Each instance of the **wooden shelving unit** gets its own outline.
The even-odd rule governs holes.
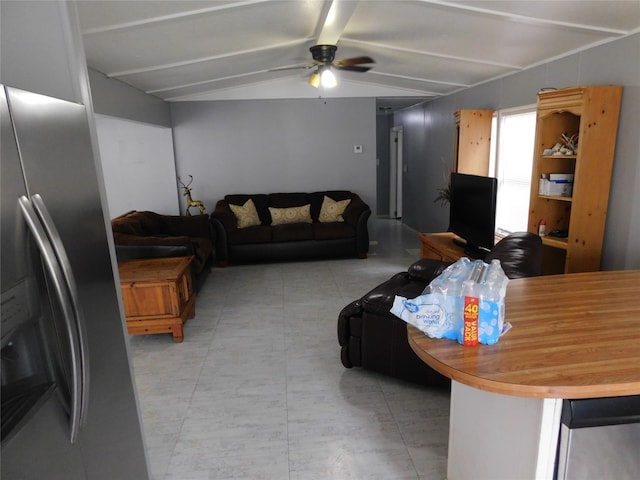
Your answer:
[[[546,274],[594,271],[599,270],[613,163],[622,90],[622,86],[581,86],[538,93],[536,132],[531,187],[528,228],[530,232],[538,233],[540,221],[544,219],[547,225],[547,233],[557,230],[566,230],[568,234],[566,238],[543,236],[545,270]],[[552,196],[539,194],[539,181],[542,174],[567,173],[574,175],[572,196]],[[560,143],[562,134],[570,135],[579,134],[577,153],[573,155],[545,155],[545,151]]]
[[[458,110],[455,112],[456,128],[456,137],[455,171],[461,173],[488,176],[489,164],[493,110]]]

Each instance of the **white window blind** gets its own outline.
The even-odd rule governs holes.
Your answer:
[[[499,234],[507,234],[513,232],[527,230],[528,212],[531,178],[536,116],[535,105],[513,109],[497,111],[494,118],[491,154],[490,170],[498,180],[498,192],[496,216],[496,229]]]

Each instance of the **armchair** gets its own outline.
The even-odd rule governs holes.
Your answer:
[[[411,265],[407,271],[398,273],[363,296],[343,308],[338,317],[337,331],[339,343],[341,347],[341,361],[346,368],[361,367],[413,382],[433,386],[449,386],[449,380],[428,366],[416,356],[407,343],[407,323],[389,312],[396,295],[413,298],[421,294],[427,285],[449,265],[449,263],[431,259],[421,259]],[[485,259],[486,263],[498,258],[506,275],[511,279],[542,275],[542,243],[539,236],[525,231],[509,235],[497,243]]]

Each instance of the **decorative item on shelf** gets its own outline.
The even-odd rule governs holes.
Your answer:
[[[183,194],[186,198],[187,202],[186,216],[192,216],[189,210],[191,207],[195,207],[199,209],[200,214],[204,214],[206,210],[202,201],[197,200],[193,200],[191,196],[191,189],[189,187],[193,181],[193,176],[189,174],[190,180],[186,186],[181,180],[178,176],[178,180],[183,189]]]
[[[574,155],[577,154],[579,137],[579,133],[574,133],[569,135],[565,133],[561,134],[561,139],[564,144],[565,148],[570,149]]]
[[[547,227],[545,219],[541,219],[539,223],[539,236],[541,236],[541,237],[546,235],[546,227]]]
[[[579,136],[578,133],[569,134],[565,133],[561,134],[560,142],[556,143],[551,149],[545,149],[543,152],[544,155],[555,155],[559,156],[562,155],[567,156],[572,155],[576,155],[577,153]]]

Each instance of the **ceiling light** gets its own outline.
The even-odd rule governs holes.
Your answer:
[[[318,72],[316,70],[309,78],[308,83],[313,86],[313,87],[318,88],[320,84],[320,76]]]
[[[321,74],[320,77],[322,86],[326,88],[332,88],[336,86],[337,85],[337,81],[335,76],[331,70],[330,68],[325,68]]]
[[[312,73],[308,80],[308,83],[317,89],[321,85],[325,88],[332,88],[337,86],[337,80],[334,74],[331,69],[327,66],[321,66],[313,73]]]

